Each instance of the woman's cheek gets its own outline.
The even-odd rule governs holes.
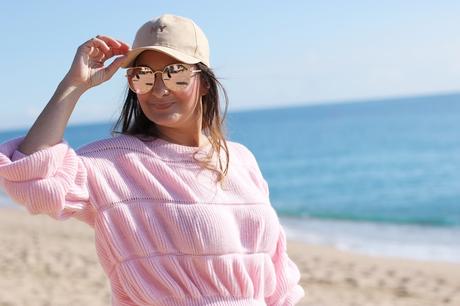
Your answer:
[[[198,82],[191,82],[187,87],[180,91],[175,92],[175,96],[179,99],[182,100],[187,100],[191,99],[194,94],[196,87],[196,83]]]
[[[197,83],[200,83],[193,79],[192,80],[188,85],[183,91],[184,94],[188,96],[191,96],[198,87],[199,84]]]

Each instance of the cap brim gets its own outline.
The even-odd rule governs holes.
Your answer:
[[[127,57],[121,65],[122,68],[127,68],[132,66],[133,62],[138,55],[144,51],[148,50],[152,50],[160,52],[168,55],[184,63],[191,64],[195,64],[202,61],[201,60],[191,56],[182,53],[174,49],[168,47],[160,46],[149,46],[145,47],[136,48],[131,50],[127,52]]]

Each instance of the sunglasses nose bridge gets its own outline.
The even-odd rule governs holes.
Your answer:
[[[151,90],[151,92],[155,95],[162,96],[167,88],[163,80],[163,71],[155,71],[154,73],[153,71],[154,78],[154,82],[153,87]],[[161,74],[158,76],[158,80],[157,78],[157,74]]]

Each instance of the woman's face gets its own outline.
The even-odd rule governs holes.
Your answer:
[[[202,113],[201,104],[202,88],[201,90],[199,73],[195,73],[192,77],[188,85],[183,90],[174,92],[166,88],[159,72],[155,76],[154,85],[150,92],[143,94],[137,94],[138,100],[141,108],[147,118],[159,126],[159,127],[180,128],[188,129],[197,126],[197,121],[201,127],[201,119]],[[165,54],[155,51],[148,50],[141,53],[136,59],[135,66],[148,66],[154,71],[163,71],[164,67],[168,65],[181,62]]]

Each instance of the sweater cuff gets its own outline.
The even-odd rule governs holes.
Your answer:
[[[13,182],[46,178],[54,175],[59,168],[63,163],[65,157],[68,150],[68,143],[64,140],[55,145],[35,152],[29,155],[24,154],[18,150],[18,146],[21,144],[25,137],[19,137],[0,144],[0,177]]]

